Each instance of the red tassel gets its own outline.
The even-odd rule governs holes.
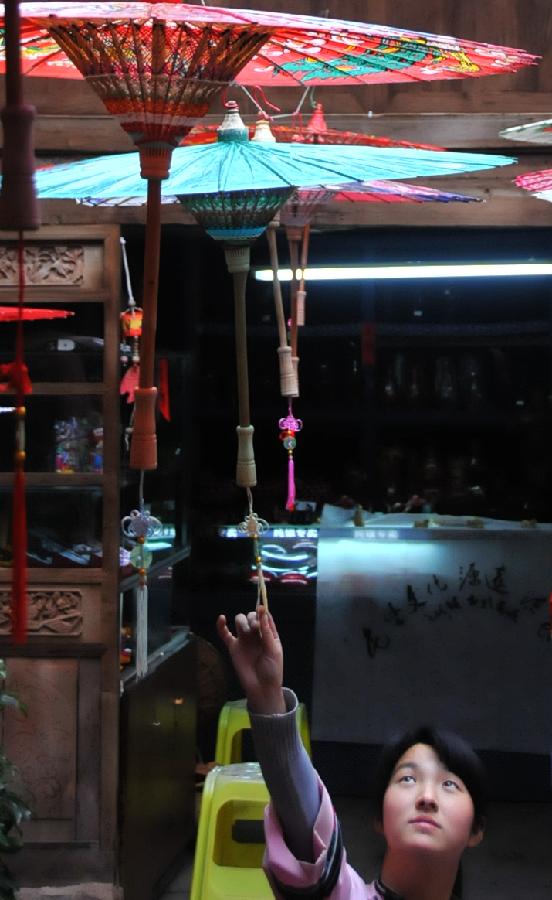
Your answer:
[[[296,490],[294,474],[294,461],[293,456],[290,452],[288,459],[288,495],[286,503],[286,510],[293,511],[295,508]]]
[[[12,636],[15,644],[25,643],[27,637],[27,601],[26,578],[27,536],[25,486],[25,411],[24,400],[26,383],[23,350],[23,308],[25,284],[23,235],[20,231],[18,245],[19,303],[19,317],[17,321],[15,359],[11,376],[16,387],[14,478],[12,517],[12,551],[13,555],[12,570]]]
[[[12,587],[12,634],[14,643],[19,644],[25,643],[27,638],[27,601],[26,578],[27,536],[25,490],[25,473],[22,460],[16,463],[14,477],[12,518],[13,574]]]

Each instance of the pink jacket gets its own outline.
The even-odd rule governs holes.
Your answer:
[[[265,871],[277,898],[285,896],[278,889],[278,883],[296,890],[301,889],[312,889],[323,877],[327,863],[327,852],[335,832],[337,821],[334,809],[324,785],[320,781],[321,793],[321,805],[313,830],[313,843],[315,862],[311,863],[296,859],[286,845],[278,818],[270,803],[266,810],[265,820],[266,852],[264,862]],[[382,900],[373,883],[368,886],[347,862],[344,849],[336,883],[330,893],[319,894],[331,900]]]

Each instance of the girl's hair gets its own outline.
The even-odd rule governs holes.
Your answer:
[[[429,726],[422,726],[407,733],[383,747],[375,775],[374,798],[376,817],[381,822],[383,818],[383,799],[397,762],[410,747],[419,743],[432,747],[443,764],[463,781],[471,797],[474,807],[473,832],[484,827],[484,820],[487,790],[485,770],[480,758],[470,745],[460,735]]]

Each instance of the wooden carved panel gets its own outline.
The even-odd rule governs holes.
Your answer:
[[[83,627],[82,592],[78,589],[54,588],[52,589],[29,590],[27,594],[28,602],[28,628],[29,634],[42,635],[66,635],[77,636],[82,634]],[[3,589],[0,593],[0,635],[6,635],[11,634],[11,592]]]
[[[84,248],[82,244],[43,243],[26,245],[24,250],[25,283],[30,286],[56,286],[61,285],[82,286],[84,279]],[[18,255],[16,245],[0,245],[0,286],[14,286],[18,284]]]
[[[34,820],[49,819],[73,819],[75,815],[77,756],[77,704],[78,662],[73,660],[22,659],[12,658],[8,660],[8,688],[17,693],[27,707],[27,717],[11,712],[4,714],[3,739],[7,756],[16,762],[26,799],[32,810]]]

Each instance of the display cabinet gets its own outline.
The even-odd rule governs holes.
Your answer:
[[[159,421],[160,469],[146,476],[146,498],[153,514],[162,521],[162,530],[151,550],[148,651],[151,657],[150,671],[139,680],[134,669],[136,568],[130,562],[131,545],[121,540],[120,519],[139,504],[139,473],[129,469],[125,439],[131,408],[120,396],[120,234],[117,226],[81,226],[70,229],[48,226],[29,236],[25,243],[26,303],[70,312],[69,318],[25,323],[25,355],[33,390],[26,398],[26,495],[28,530],[28,642],[13,646],[10,617],[12,448],[14,443],[13,394],[3,392],[0,419],[0,653],[7,659],[8,684],[28,707],[28,717],[6,716],[2,737],[7,755],[19,768],[22,791],[33,813],[24,827],[24,848],[12,861],[21,885],[89,883],[119,885],[135,900],[137,882],[150,892],[190,836],[193,823],[194,707],[193,638],[186,629],[174,630],[171,622],[172,566],[188,554],[182,493],[183,471],[176,400],[186,373],[186,359],[175,353],[165,366],[176,409],[172,421]],[[167,806],[165,824],[149,836],[149,854],[130,855],[136,809],[130,805],[141,739],[135,730],[134,708],[147,708],[150,697],[167,692],[187,697],[174,737],[157,746],[157,764],[169,771],[181,764],[182,790],[176,793],[178,803]],[[16,235],[7,234],[0,244],[0,303],[17,300]],[[0,363],[13,360],[14,325],[0,325]],[[173,843],[166,841],[167,823],[181,815],[181,827]]]
[[[118,354],[119,270],[119,231],[113,226],[70,229],[48,226],[26,237],[24,256],[27,304],[70,311],[68,319],[25,323],[25,355],[33,390],[26,398],[28,565],[28,641],[15,647],[10,640],[11,506],[13,418],[9,410],[14,396],[4,392],[1,420],[0,543],[2,598],[0,653],[7,658],[8,685],[20,695],[28,709],[28,717],[7,716],[2,729],[6,754],[18,765],[23,791],[34,814],[24,828],[24,849],[12,862],[21,884],[30,885],[65,879],[112,882],[117,846],[117,782],[119,678],[118,621],[119,471]],[[16,235],[6,234],[0,245],[0,303],[13,303],[17,298]],[[0,338],[1,362],[13,360],[14,325],[1,325]]]

